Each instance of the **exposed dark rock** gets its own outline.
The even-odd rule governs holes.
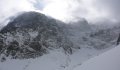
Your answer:
[[[71,49],[73,45],[72,46],[72,42],[68,39],[66,35],[65,35],[67,31],[65,30],[67,30],[64,23],[54,19],[46,16],[43,14],[36,12],[26,12],[16,17],[15,19],[8,23],[8,25],[3,28],[0,32],[1,36],[0,37],[0,54],[5,54],[7,56],[14,56],[11,58],[32,58],[37,57],[41,55],[42,55],[47,52],[47,49],[56,49],[62,47],[65,51],[67,53],[72,53],[72,49]],[[4,48],[1,47],[5,46],[4,47]]]

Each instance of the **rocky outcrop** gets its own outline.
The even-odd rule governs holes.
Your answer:
[[[0,54],[5,54],[7,56],[12,56],[12,58],[33,58],[45,54],[43,53],[47,53],[49,49],[54,49],[61,48],[65,50],[65,53],[72,53],[72,46],[73,46],[71,41],[67,38],[66,33],[67,32],[65,28],[65,24],[64,23],[54,19],[50,17],[48,17],[43,14],[36,12],[26,12],[16,17],[15,19],[8,23],[8,25],[3,28],[0,32]]]

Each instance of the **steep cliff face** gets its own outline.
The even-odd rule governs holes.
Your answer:
[[[49,49],[55,49],[60,48],[64,49],[66,53],[72,53],[72,48],[71,50],[72,44],[68,38],[67,39],[66,32],[67,32],[65,28],[64,29],[65,25],[64,23],[54,19],[46,16],[40,13],[34,12],[26,12],[16,17],[15,19],[8,23],[8,25],[3,28],[0,32],[0,54],[2,53],[6,55],[7,56],[12,56],[12,58],[33,58],[41,55],[48,52]]]

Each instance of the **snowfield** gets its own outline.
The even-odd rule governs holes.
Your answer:
[[[88,69],[84,69],[84,65],[85,65],[85,67],[89,69],[90,66],[91,67],[91,64],[90,64],[91,63],[95,63],[97,62],[96,58],[94,59],[93,57],[92,62],[91,61],[90,57],[91,59],[92,57],[100,54],[101,53],[102,53],[109,49],[107,49],[101,50],[103,51],[96,50],[93,48],[84,48],[86,47],[82,48],[81,49],[76,51],[77,52],[73,52],[75,53],[71,55],[64,54],[62,49],[50,50],[49,53],[38,58],[32,59],[27,59],[23,60],[22,58],[22,60],[18,59],[9,59],[9,58],[4,62],[0,62],[0,70],[83,70],[81,69],[86,70]],[[107,56],[103,54],[102,55],[103,57],[101,61],[99,61],[102,62],[103,61],[106,63],[108,63],[107,65],[110,66],[108,65],[110,64],[111,65],[109,62],[113,61],[112,63],[114,63],[114,60],[114,59],[112,60],[111,58],[116,58],[115,59],[115,61],[116,59],[118,63],[119,61],[118,67],[120,64],[119,60],[120,56],[120,54],[118,53],[117,52],[119,52],[120,49],[120,47],[116,47],[118,48],[113,49],[114,53],[115,51],[116,53],[116,54],[111,52],[112,50],[111,50],[109,56],[108,55],[107,53]],[[98,68],[99,67],[98,66],[96,66],[93,65],[92,67]],[[112,55],[113,53],[114,57],[113,56],[111,57],[111,53]],[[106,57],[109,57],[109,58],[111,60],[109,60]],[[119,70],[117,69],[112,69],[113,70]],[[88,62],[84,62],[87,60],[88,60]],[[104,60],[104,56],[105,58],[107,59]],[[103,68],[105,67],[100,66],[101,67]],[[106,69],[106,70],[110,70],[110,69]],[[119,58],[117,56],[119,55]],[[99,58],[99,57],[100,56],[96,57]],[[104,65],[103,65],[104,63],[102,65],[104,66],[106,65]],[[97,69],[95,69],[95,70],[99,70]],[[90,63],[89,60],[90,58]],[[83,66],[80,65],[82,65],[83,63]],[[115,68],[117,67],[112,67]],[[116,64],[116,60],[115,62]],[[100,64],[100,65],[102,64],[101,63]],[[90,65],[87,65],[88,64]],[[96,65],[98,64],[95,64]],[[100,68],[98,69],[100,69],[101,70]],[[90,69],[91,70],[93,69]]]
[[[98,56],[87,61],[81,65],[73,69],[76,70],[120,70],[120,45],[118,46],[113,49]]]

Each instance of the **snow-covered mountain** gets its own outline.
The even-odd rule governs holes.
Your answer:
[[[120,30],[120,26],[117,26],[119,25],[113,27],[102,29],[94,29],[93,26],[88,23],[87,20],[83,19],[73,22],[68,23],[70,24],[65,24],[65,23],[47,16],[43,14],[36,12],[24,12],[11,20],[6,26],[1,29],[0,34],[0,58],[2,62],[1,64],[0,62],[0,70],[47,70],[72,70],[83,63],[85,61],[110,49],[113,48],[116,43],[117,38]],[[7,68],[5,67],[8,66]]]
[[[29,58],[39,56],[43,54],[49,52],[46,50],[51,49],[60,48],[62,47],[65,51],[65,53],[72,53],[75,48],[78,49],[86,47],[98,49],[103,49],[108,47],[114,44],[110,42],[112,42],[116,39],[118,32],[108,29],[95,31],[93,30],[91,25],[84,19],[80,19],[80,20],[74,22],[70,22],[70,24],[66,24],[58,20],[56,20],[43,14],[36,12],[25,12],[19,15],[15,18],[10,21],[7,26],[4,27],[0,32],[0,43],[1,49],[0,47],[1,53],[1,54],[3,53],[7,56],[11,56],[15,58]],[[116,35],[111,34],[113,33],[115,34],[115,33],[113,32],[117,32],[116,33]]]

